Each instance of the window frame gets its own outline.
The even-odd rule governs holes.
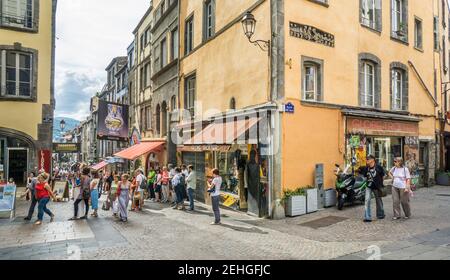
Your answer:
[[[324,98],[324,60],[305,56],[302,56],[301,61],[301,101],[318,102],[323,102]],[[308,99],[307,96],[306,85],[307,87],[307,68],[311,67],[315,69],[314,78],[314,87],[313,91],[314,99]]]
[[[423,51],[423,20],[420,18],[416,16],[415,15],[414,24],[414,47],[418,50]],[[419,28],[417,27],[420,27],[420,31],[419,33]]]
[[[184,97],[185,95],[184,109],[190,111],[191,117],[195,116],[195,106],[196,96],[197,78],[195,73],[191,75],[190,75],[185,78],[185,92]],[[194,87],[190,87],[192,81]]]
[[[185,42],[184,47],[184,54],[187,55],[191,53],[193,51],[194,47],[194,14],[193,14],[187,18],[185,22],[185,30],[184,34],[185,38],[184,37]]]
[[[376,79],[375,67],[376,67],[374,63],[370,61],[364,61],[363,64],[363,92],[362,96],[364,97],[364,100],[362,104],[365,107],[371,107],[369,108],[375,107],[375,96],[376,92],[375,85],[375,77]],[[368,80],[369,82],[368,76],[371,76],[371,80],[372,84],[371,88],[368,88]],[[371,74],[366,71],[370,68],[369,67],[373,70]],[[368,104],[368,100],[371,95],[371,104]],[[369,90],[371,90],[371,94],[369,94]]]
[[[210,39],[215,36],[215,0],[207,0],[203,2],[203,41],[206,41]]]
[[[31,6],[31,27],[16,25],[12,25],[5,23],[4,19],[1,13],[0,14],[0,28],[16,30],[17,31],[23,32],[38,33],[39,29],[39,15],[40,1],[36,0],[30,0],[32,1]],[[4,10],[3,9],[3,6],[4,0],[0,2],[0,11]]]

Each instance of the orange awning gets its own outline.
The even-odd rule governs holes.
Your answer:
[[[201,132],[197,134],[192,138],[185,142],[184,141],[184,145],[210,145],[214,144],[218,145],[222,144],[233,144],[237,141],[247,141],[250,139],[257,139],[258,136],[256,124],[259,122],[259,119],[255,117],[251,118],[245,119],[239,119],[236,121],[231,121],[215,122],[209,125]],[[245,135],[248,130],[250,132],[248,137]]]
[[[118,153],[114,154],[114,156],[129,160],[134,160],[143,155],[150,152],[158,150],[159,148],[165,144],[165,142],[143,142],[141,143],[133,146],[122,151]]]
[[[95,170],[96,171],[97,171],[107,166],[108,164],[108,162],[106,161],[102,161],[104,162],[101,162],[91,167],[91,169]]]

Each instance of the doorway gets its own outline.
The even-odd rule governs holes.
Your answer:
[[[28,168],[28,149],[22,149],[8,149],[8,180],[13,178],[15,182],[18,187],[23,187],[26,185],[26,181]]]

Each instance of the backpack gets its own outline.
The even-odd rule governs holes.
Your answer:
[[[141,182],[140,187],[142,190],[146,190],[148,186],[147,185],[147,181],[143,175],[139,175],[142,177],[142,181]]]
[[[186,185],[185,178],[184,174],[183,176],[182,174],[180,177],[179,185],[183,187]]]

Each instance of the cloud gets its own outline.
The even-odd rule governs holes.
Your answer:
[[[89,113],[90,98],[97,92],[101,90],[106,80],[106,74],[104,70],[113,58],[119,56],[126,56],[126,50],[133,40],[133,31],[148,8],[150,1],[146,0],[133,0],[131,5],[122,0],[59,0],[57,13],[56,70],[55,80],[56,96],[56,109],[55,116],[70,117],[83,121]]]

